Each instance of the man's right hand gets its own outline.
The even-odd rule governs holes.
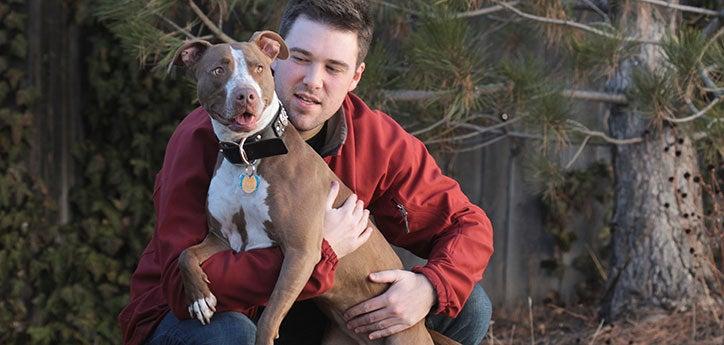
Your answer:
[[[372,232],[372,228],[368,226],[369,216],[369,211],[365,209],[362,201],[358,200],[356,194],[351,194],[341,207],[334,209],[334,202],[339,192],[340,186],[338,181],[333,181],[331,187],[326,204],[323,236],[327,241],[337,256],[341,258],[352,252],[368,240]]]

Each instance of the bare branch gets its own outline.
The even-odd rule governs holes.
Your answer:
[[[228,36],[211,21],[195,3],[193,0],[188,0],[189,5],[193,11],[210,30],[218,37],[223,41],[227,43],[233,43],[237,42],[237,41]]]
[[[561,25],[573,27],[605,37],[613,39],[621,39],[628,42],[632,42],[644,44],[659,44],[659,41],[651,41],[641,40],[629,37],[621,37],[605,32],[584,24],[573,21],[550,18],[538,16],[527,13],[507,4],[496,0],[501,6],[505,7],[520,16],[528,19],[551,24]]]
[[[677,123],[682,123],[692,121],[698,118],[703,116],[724,98],[724,96],[720,96],[711,102],[705,107],[695,114],[684,118],[678,118],[664,117],[664,119],[670,122]]]
[[[580,145],[579,148],[575,154],[566,166],[565,169],[568,170],[577,159],[583,151],[588,142],[591,138],[591,136],[590,135],[585,137],[583,141]]]
[[[480,149],[491,145],[498,142],[499,141],[508,137],[508,134],[504,134],[494,138],[477,145],[458,150],[456,150],[457,153],[472,151]]]
[[[489,132],[495,131],[495,130],[515,123],[521,120],[523,117],[517,117],[513,119],[488,127],[481,126],[467,123],[463,123],[457,122],[454,123],[456,126],[474,130],[473,132],[449,138],[444,138],[436,139],[425,141],[426,144],[430,144],[447,142],[456,141],[467,139]]]
[[[711,16],[720,16],[719,12],[712,10],[690,6],[671,3],[659,0],[639,0],[639,1],[665,7],[682,11],[696,13]]]
[[[178,32],[180,32],[184,34],[188,39],[192,40],[197,38],[197,37],[191,34],[188,30],[183,28],[179,26],[174,22],[166,17],[160,14],[156,13],[156,15],[174,28]]]
[[[606,22],[610,24],[612,22],[611,21],[608,15],[600,8],[590,0],[580,0],[587,4],[587,6],[602,17],[603,17]]]
[[[465,12],[457,13],[452,16],[455,18],[468,18],[476,16],[485,15],[497,12],[505,9],[503,6],[499,5],[489,7]],[[510,1],[505,4],[513,6],[517,5],[520,1]]]
[[[592,101],[602,102],[615,104],[622,105],[628,104],[628,98],[623,94],[615,94],[602,92],[581,90],[572,90],[564,90],[560,93],[566,97],[583,100]]]
[[[643,139],[639,137],[635,138],[623,139],[618,139],[612,138],[602,132],[598,131],[594,131],[589,129],[579,122],[569,119],[566,121],[572,126],[571,130],[589,136],[597,137],[609,143],[619,145],[625,145],[638,143],[642,142]]]

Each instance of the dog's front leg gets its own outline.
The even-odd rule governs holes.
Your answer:
[[[207,276],[203,271],[200,266],[204,261],[216,253],[223,250],[228,249],[227,245],[215,235],[210,233],[200,244],[188,248],[181,253],[179,257],[179,267],[182,277],[185,294],[190,305],[189,310],[192,317],[195,317],[204,324],[208,324],[215,311],[217,299],[210,291],[208,287],[209,281]]]

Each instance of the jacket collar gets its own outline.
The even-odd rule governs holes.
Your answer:
[[[324,143],[319,153],[321,157],[334,156],[338,154],[341,147],[344,143],[348,134],[348,127],[344,108],[344,104],[327,122],[328,129]]]

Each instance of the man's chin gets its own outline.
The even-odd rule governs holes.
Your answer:
[[[289,119],[292,125],[300,132],[305,132],[314,129],[320,125],[313,119],[313,115],[306,114],[302,115],[298,114],[290,114]]]

